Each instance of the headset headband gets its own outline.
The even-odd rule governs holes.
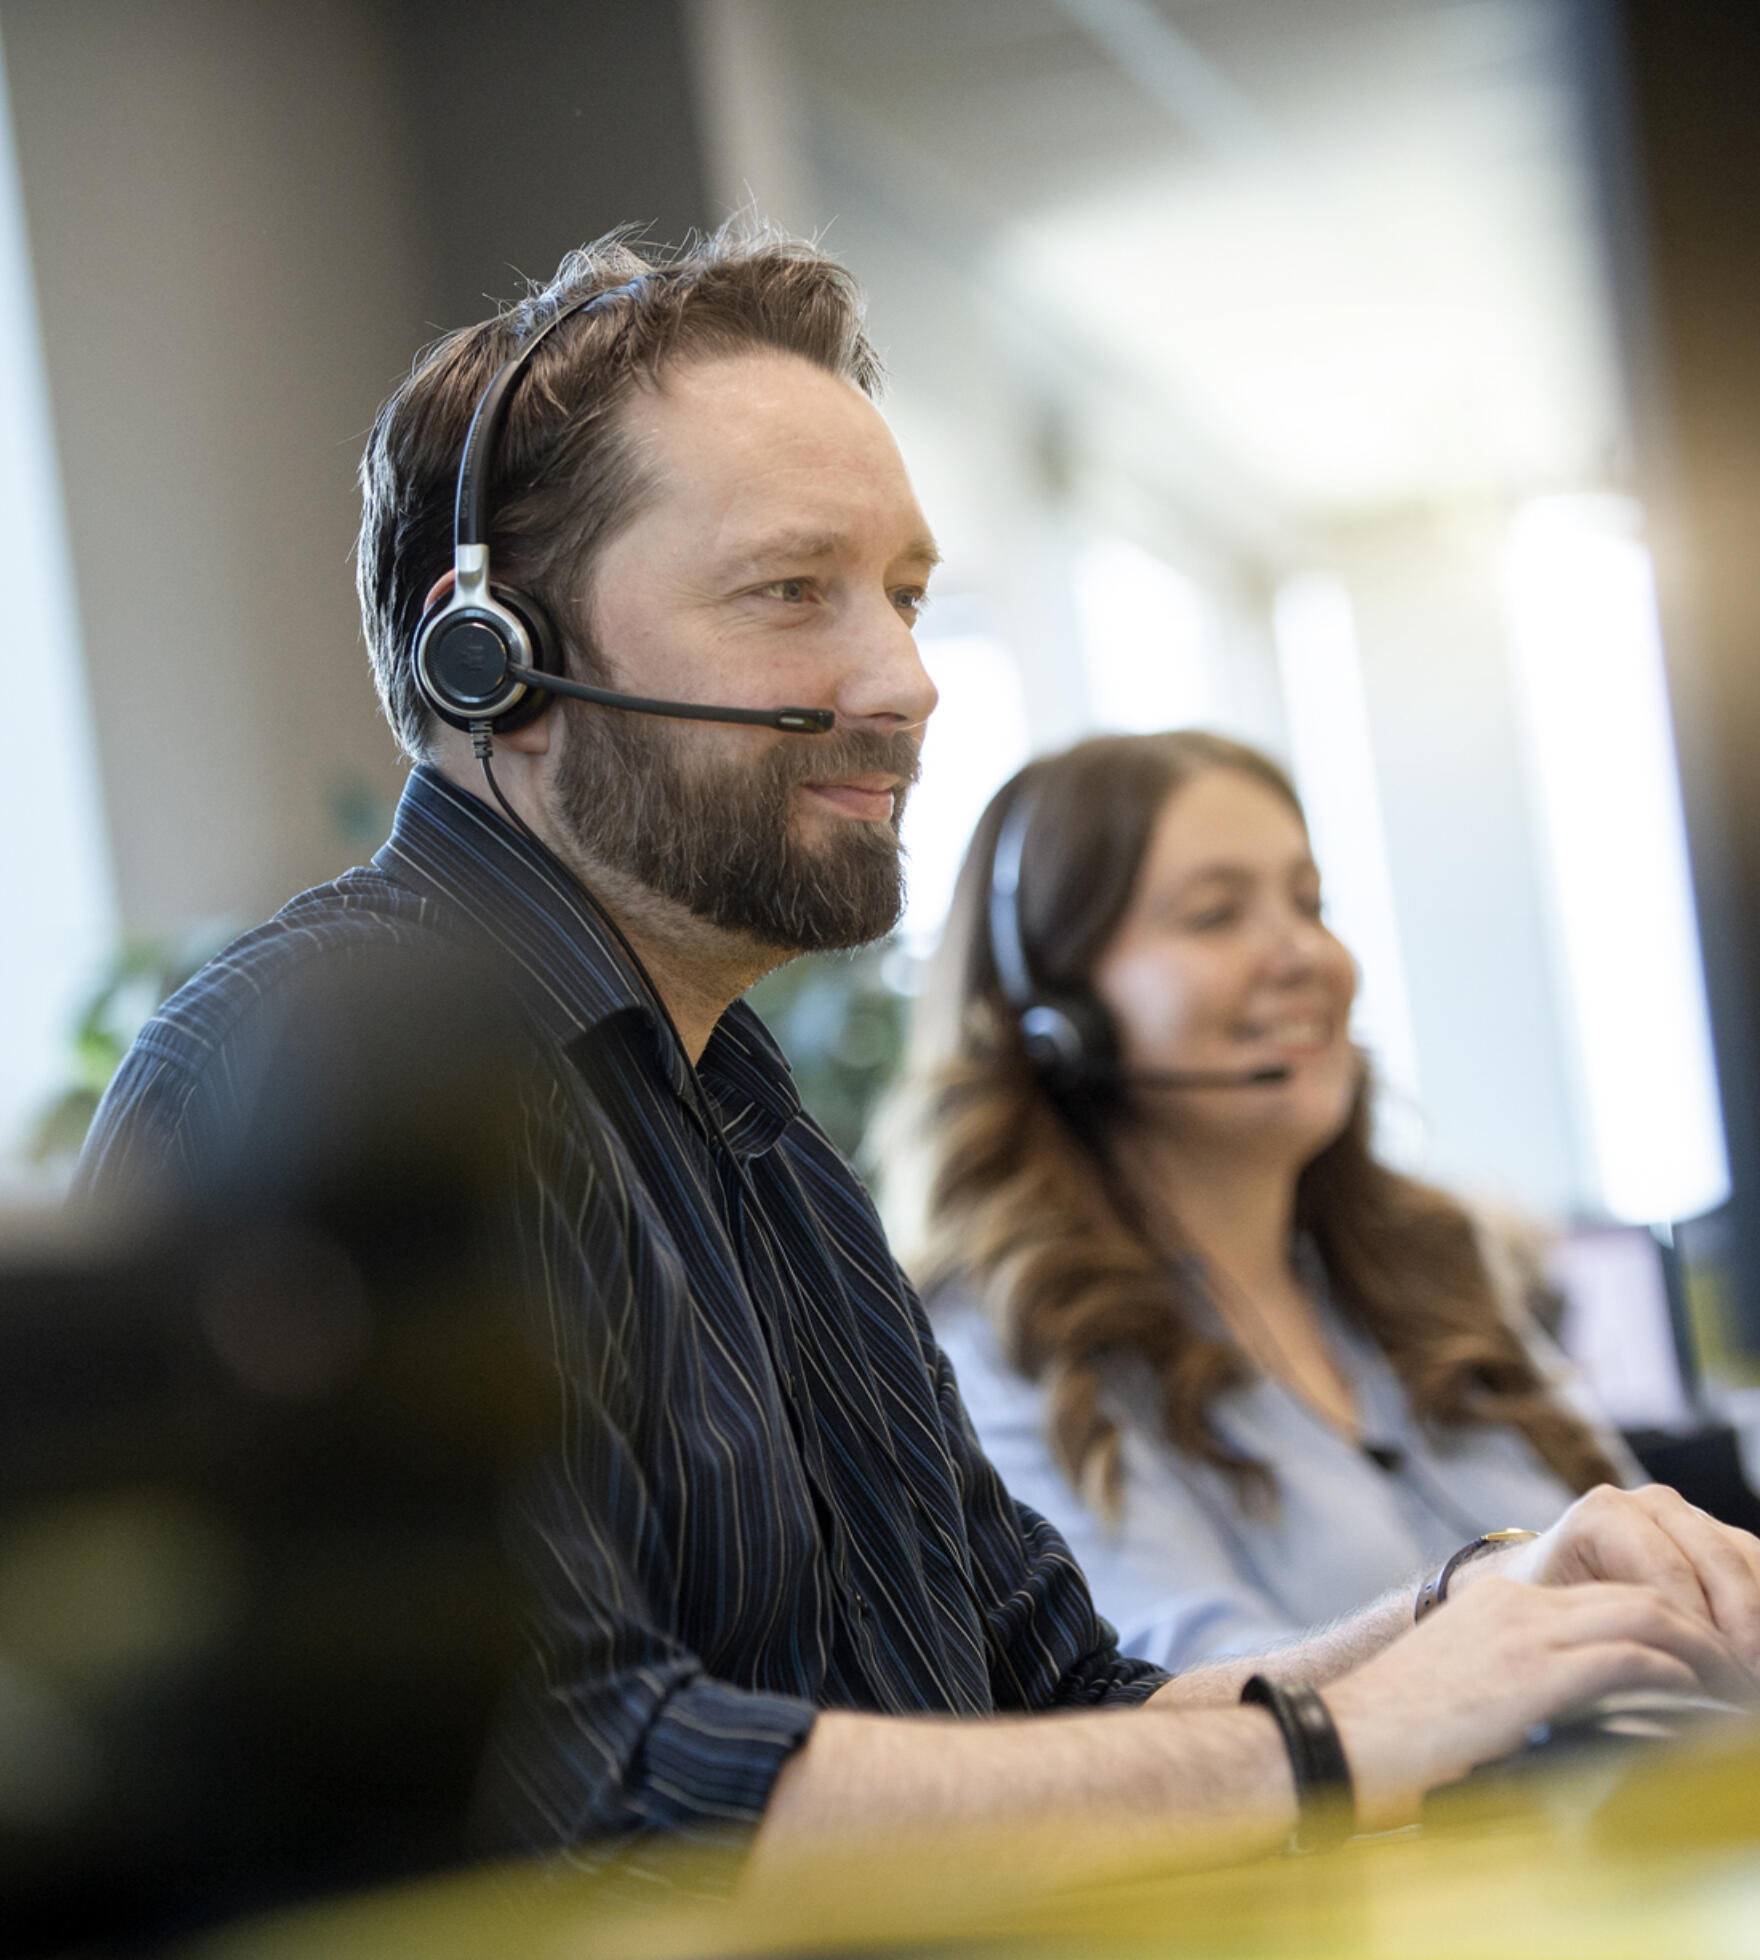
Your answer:
[[[1019,787],[1004,817],[993,854],[990,886],[989,915],[992,958],[1004,996],[1018,1015],[1033,1005],[1036,995],[1025,948],[1019,909],[1019,891],[1024,850],[1034,811],[1034,796],[1026,785]]]
[[[473,415],[461,457],[455,500],[454,548],[479,544],[486,549],[488,542],[488,490],[502,430],[511,402],[512,389],[544,340],[568,319],[642,288],[647,276],[639,274],[619,287],[606,289],[564,307],[539,329],[501,367],[488,384]]]

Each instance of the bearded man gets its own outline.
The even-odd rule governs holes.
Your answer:
[[[534,1052],[518,1178],[525,1274],[567,1395],[559,1458],[529,1526],[539,1617],[532,1691],[503,1755],[529,1840],[573,1847],[715,1832],[752,1838],[758,1866],[831,1834],[1078,1817],[1137,1844],[1203,1825],[1267,1847],[1289,1835],[1307,1798],[1348,1798],[1369,1827],[1403,1818],[1421,1792],[1515,1746],[1533,1723],[1617,1684],[1747,1686],[1760,1651],[1760,1549],[1663,1494],[1594,1493],[1540,1540],[1473,1550],[1418,1628],[1406,1594],[1275,1658],[1243,1707],[1251,1661],[1175,1681],[1119,1652],[1058,1534],[1010,1497],[974,1442],[952,1378],[858,1180],[807,1114],[743,990],[791,956],[882,935],[900,911],[899,816],[935,695],[912,638],[937,552],[873,393],[877,369],[847,274],[802,245],[720,238],[655,267],[614,242],[571,256],[547,289],[432,351],[382,411],[366,451],[359,584],[374,671],[389,720],[418,764],[374,863],[298,900],[197,978],[150,1026],[103,1106],[85,1164],[95,1191],[196,1172],[253,1113],[239,1057],[266,1012],[288,1013],[307,977],[378,942],[489,954]],[[549,699],[528,659],[495,669],[476,708],[465,655],[448,668],[445,639],[498,590],[578,685],[710,708],[706,720]],[[505,425],[483,408],[498,373]]]

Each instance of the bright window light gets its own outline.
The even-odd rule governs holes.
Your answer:
[[[1721,1203],[1729,1188],[1649,554],[1637,534],[1637,509],[1625,498],[1549,498],[1526,507],[1513,527],[1509,565],[1513,655],[1528,726],[1534,779],[1549,849],[1553,907],[1579,1055],[1583,1097],[1604,1206],[1618,1220],[1661,1223],[1695,1216]]]
[[[924,736],[921,777],[906,807],[902,835],[908,863],[908,898],[899,936],[907,953],[926,958],[940,935],[968,841],[989,798],[1029,757],[1030,741],[1025,700],[1017,665],[999,640],[979,632],[936,635],[921,634],[921,655],[941,697]]]
[[[20,1182],[23,1147],[37,1112],[68,1083],[67,1042],[81,992],[90,985],[114,934],[114,907],[60,495],[4,77],[0,72],[0,520],[16,575],[10,580],[0,666],[14,734],[0,778],[0,829],[9,841],[0,858],[0,917],[6,921],[6,952],[0,960],[0,1185]]]
[[[1354,1038],[1373,1056],[1383,1094],[1378,1111],[1378,1142],[1393,1157],[1411,1165],[1422,1153],[1417,1049],[1396,916],[1352,605],[1343,581],[1329,574],[1309,573],[1286,580],[1275,595],[1274,630],[1295,781],[1306,811],[1316,861],[1321,869],[1327,921],[1356,959],[1360,981],[1353,1021]]]
[[[1121,537],[1091,540],[1077,553],[1073,578],[1093,725],[1107,731],[1135,733],[1211,723],[1217,708],[1212,668],[1215,624],[1199,586],[1168,564]]]
[[[1629,1225],[1602,1225],[1570,1231],[1552,1246],[1545,1259],[1549,1275],[1566,1296],[1559,1341],[1578,1369],[1604,1417],[1624,1429],[1654,1428],[1678,1431],[1695,1426],[1695,1414],[1682,1377],[1673,1334],[1664,1273],[1654,1236]]]

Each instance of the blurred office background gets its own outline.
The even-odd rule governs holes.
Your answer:
[[[1752,712],[1741,674],[1755,379],[1728,350],[1755,319],[1753,263],[1718,243],[1757,173],[1730,47],[1755,39],[1735,10],[1576,0],[329,0],[0,0],[0,488],[11,546],[0,997],[0,1161],[11,1192],[52,1189],[70,1132],[45,1137],[42,1112],[93,1087],[159,986],[226,932],[371,851],[401,776],[369,687],[352,593],[353,467],[372,413],[422,343],[548,273],[565,249],[624,220],[668,240],[743,208],[823,240],[866,284],[894,422],[947,557],[921,637],[942,697],[911,817],[912,903],[894,943],[770,983],[763,1000],[833,1128],[857,1150],[972,819],[1025,756],[1094,729],[1211,725],[1286,757],[1307,800],[1335,923],[1362,963],[1361,1031],[1386,1083],[1386,1147],[1430,1177],[1574,1229],[1559,1275],[1599,1309],[1578,1330],[1638,1423],[1677,1420],[1663,1261],[1650,1230],[1710,1216],[1675,1302],[1734,1379],[1750,1168],[1745,779],[1727,763]]]

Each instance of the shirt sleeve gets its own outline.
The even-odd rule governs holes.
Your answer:
[[[1302,1631],[1253,1581],[1208,1508],[1162,1450],[1126,1426],[1122,1439],[1122,1493],[1118,1518],[1103,1520],[1083,1501],[1055,1461],[1044,1430],[1043,1391],[1007,1366],[977,1308],[968,1303],[936,1319],[976,1430],[996,1471],[1020,1501],[1051,1521],[1085,1574],[1097,1605],[1117,1626],[1119,1651],[1174,1673],[1208,1661],[1265,1651]]]
[[[652,1315],[641,1325],[656,1275],[634,1270],[615,1161],[599,1153],[593,1134],[565,1118],[536,1123],[528,1155],[535,1170],[514,1237],[526,1263],[523,1289],[561,1391],[559,1447],[537,1472],[513,1523],[535,1638],[533,1663],[490,1763],[483,1816],[492,1844],[567,1851],[575,1862],[627,1861],[652,1839],[714,1840],[736,1847],[760,1821],[780,1769],[809,1736],[818,1712],[810,1700],[719,1680],[667,1625],[677,1575],[643,1448],[643,1382],[653,1380]]]
[[[644,1495],[629,1443],[598,1415],[571,1408],[578,1476],[548,1480],[519,1527],[525,1572],[535,1596],[536,1663],[491,1760],[485,1818],[491,1841],[534,1849],[561,1848],[588,1862],[652,1837],[743,1838],[761,1819],[778,1773],[811,1732],[817,1710],[803,1699],[738,1687],[711,1677],[700,1659],[669,1633],[619,1535],[632,1527],[642,1535]]]
[[[1085,1575],[1056,1526],[1012,1491],[978,1438],[948,1359],[934,1339],[920,1304],[904,1282],[928,1352],[948,1446],[962,1494],[975,1581],[984,1615],[993,1694],[998,1711],[1037,1712],[1063,1707],[1141,1704],[1169,1677],[1150,1660],[1121,1653],[1114,1629],[1097,1612]]]

